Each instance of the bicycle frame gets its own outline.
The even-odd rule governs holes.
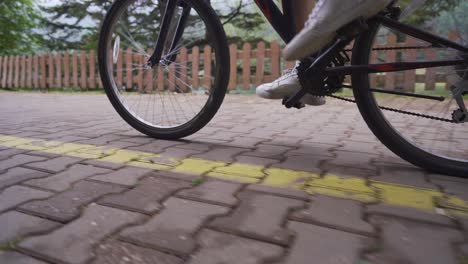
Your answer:
[[[294,37],[296,32],[294,19],[292,8],[294,1],[282,1],[283,14],[273,0],[255,0],[255,2],[274,29],[278,33],[285,43],[289,43]]]

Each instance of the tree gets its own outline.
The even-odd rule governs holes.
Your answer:
[[[31,52],[37,47],[37,38],[33,29],[37,26],[39,17],[37,10],[32,0],[1,0],[0,5],[0,54],[15,54]]]

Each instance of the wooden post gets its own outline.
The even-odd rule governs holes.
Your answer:
[[[212,76],[211,75],[211,69],[212,55],[212,51],[211,46],[206,45],[204,48],[204,78],[203,83],[204,89],[208,90],[208,92],[211,88],[212,83],[211,80]]]
[[[47,66],[46,62],[47,60],[47,56],[48,55],[44,54],[40,57],[40,87],[42,90],[46,90],[47,86]]]
[[[62,53],[60,52],[59,51],[56,55],[56,78],[55,87],[63,89],[62,88]]]
[[[164,91],[165,89],[165,84],[163,67],[158,65],[157,68],[157,87],[159,91]]]
[[[54,70],[55,72],[54,65],[54,57],[52,53],[50,53],[48,57],[48,63],[47,61],[48,67],[48,87],[49,89],[55,87],[55,83],[54,81],[55,77]]]
[[[437,77],[436,68],[428,68],[426,69],[425,80],[425,90],[426,90],[430,91],[435,90],[437,79]],[[425,51],[425,60],[428,61],[432,61],[437,59],[437,50],[433,49],[429,49]]]
[[[21,88],[25,88],[26,86],[26,55],[22,55],[20,59],[21,59],[21,69],[20,84],[19,84]]]
[[[243,62],[242,81],[242,86],[243,90],[247,90],[250,89],[250,81],[251,68],[250,70],[251,63],[250,59],[251,51],[251,44],[246,42],[243,46],[242,58]]]
[[[72,79],[74,89],[79,87],[78,74],[78,56],[77,51],[74,51],[72,54]]]
[[[64,86],[68,88],[70,87],[70,59],[69,52],[67,51],[65,51],[64,56]]]
[[[119,89],[122,88],[123,82],[123,50],[121,50],[120,49],[119,54],[116,67],[116,84]]]
[[[154,69],[150,69],[146,71],[145,81],[145,85],[144,90],[150,93],[154,92],[153,91],[154,85]],[[148,54],[152,54],[153,51],[150,49],[148,49],[147,52]],[[145,59],[144,57],[143,59]]]
[[[144,89],[143,84],[144,76],[144,71],[142,67],[138,66],[138,73],[136,77],[137,86],[137,90],[141,93]],[[138,53],[135,57],[135,65],[140,65],[144,62],[144,58],[143,55],[139,54]]]
[[[34,70],[33,77],[33,87],[36,89],[40,88],[39,79],[40,70],[39,65],[39,57],[38,55],[34,55],[33,60],[33,72]]]
[[[271,44],[271,71],[273,79],[277,79],[280,75],[280,47],[278,42],[277,41],[273,41]]]
[[[14,75],[13,77],[14,67],[14,56],[10,55],[12,56],[9,56],[9,67],[8,79],[7,84],[8,88],[12,88],[13,86],[13,81]]]
[[[403,88],[404,90],[413,92],[415,90],[416,74],[416,70],[410,70],[408,71],[404,71],[404,81]],[[411,62],[412,62],[416,61],[417,53],[418,52],[414,49],[410,49],[409,51],[408,49],[406,61]],[[406,46],[416,46],[419,42],[415,38],[408,36],[406,39]]]
[[[199,69],[200,53],[199,48],[200,47],[196,46],[192,48],[192,82],[191,84],[194,89],[198,90],[199,88]],[[159,81],[159,76],[158,79]]]
[[[125,61],[126,75],[126,84],[127,90],[132,89],[133,87],[133,74],[132,70],[133,66],[132,49],[130,48],[129,47],[126,51]]]
[[[262,40],[262,42],[257,43],[257,47],[256,66],[256,73],[255,86],[258,86],[263,83],[264,75],[265,54],[265,44]]]
[[[237,45],[235,44],[231,44],[229,48],[230,48],[230,76],[228,88],[229,90],[233,90],[237,88],[237,52],[238,54]]]
[[[87,90],[88,87],[87,82],[87,69],[86,65],[87,59],[86,53],[85,51],[81,51],[80,56],[80,82],[81,82],[80,86],[82,90]]]
[[[390,90],[394,90],[396,85],[395,80],[395,73],[387,72],[385,75],[385,89]],[[389,50],[387,51],[386,52],[386,62],[395,62],[396,60],[396,51],[394,50]],[[392,47],[396,45],[396,35],[393,33],[389,33],[387,41],[387,46]]]
[[[19,87],[20,68],[20,59],[19,55],[17,55],[15,56],[14,65],[14,87],[17,88]]]
[[[92,89],[96,89],[96,77],[95,58],[95,54],[94,50],[91,50],[89,54],[89,59],[88,57],[89,63],[89,88]]]
[[[180,49],[180,52],[178,58],[178,63],[176,67],[176,76],[178,76],[178,81],[177,79],[178,86],[183,89],[181,90],[184,92],[189,92],[191,87],[187,87],[187,64],[188,54],[187,49],[184,47]]]
[[[0,56],[0,87],[3,87],[3,77],[5,72],[3,67],[3,63],[4,57],[2,56]]]
[[[168,77],[169,85],[168,83],[170,92],[171,91],[175,91],[176,84],[175,81],[175,64],[171,63],[169,67],[169,79]]]
[[[33,65],[33,55],[28,55],[27,59],[27,63],[26,70],[27,68],[26,87],[29,88],[33,88],[32,82],[33,78],[32,63]]]

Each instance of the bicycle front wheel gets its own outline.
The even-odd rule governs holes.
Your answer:
[[[117,0],[112,6],[103,23],[99,43],[99,69],[104,88],[113,106],[126,122],[139,131],[154,138],[165,139],[176,139],[193,134],[205,126],[213,117],[218,110],[225,96],[229,75],[229,52],[225,32],[215,12],[205,1],[191,0]],[[175,10],[169,18],[169,28],[164,44],[161,60],[152,67],[148,62],[156,45],[166,11],[166,5],[171,1],[176,2]]]
[[[460,108],[450,90],[468,80],[467,65],[452,66],[403,71],[399,72],[372,74],[362,73],[353,74],[352,78],[354,95],[361,113],[370,128],[379,140],[397,155],[416,165],[441,174],[462,177],[468,177],[468,122],[458,123],[453,122],[452,114]],[[369,31],[365,33],[356,40],[353,52],[353,65],[363,65],[379,63],[443,60],[464,58],[468,55],[446,47],[434,47],[429,43],[404,35],[378,24],[374,24]],[[442,101],[414,96],[415,94],[446,98]],[[455,42],[464,45],[463,37],[452,35]],[[468,94],[458,97],[468,106]]]

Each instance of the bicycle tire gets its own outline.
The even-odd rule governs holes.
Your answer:
[[[355,100],[362,116],[370,129],[377,138],[390,150],[403,159],[415,165],[436,173],[465,178],[468,178],[468,162],[455,160],[432,154],[416,146],[400,135],[386,119],[378,105],[371,91],[369,91],[370,85],[369,74],[363,73],[354,73],[352,76],[352,83]],[[372,46],[378,30],[380,26],[378,23],[370,24],[369,30],[361,34],[356,40],[353,48],[352,65],[365,65],[369,64]]]
[[[211,94],[206,104],[194,118],[180,126],[168,128],[151,126],[135,117],[122,103],[119,99],[113,86],[112,81],[108,73],[109,54],[108,50],[112,35],[111,29],[113,23],[115,23],[121,8],[125,8],[126,3],[133,0],[117,0],[113,4],[107,14],[102,25],[101,30],[98,47],[98,54],[100,75],[106,93],[108,98],[120,116],[131,126],[142,133],[157,139],[166,139],[171,140],[186,137],[195,133],[201,129],[209,123],[218,111],[225,97],[229,80],[230,64],[230,58],[228,45],[226,35],[223,27],[213,8],[204,1],[190,0],[182,0],[195,9],[204,23],[212,38],[212,46],[216,51],[215,55],[216,65],[215,80]]]

